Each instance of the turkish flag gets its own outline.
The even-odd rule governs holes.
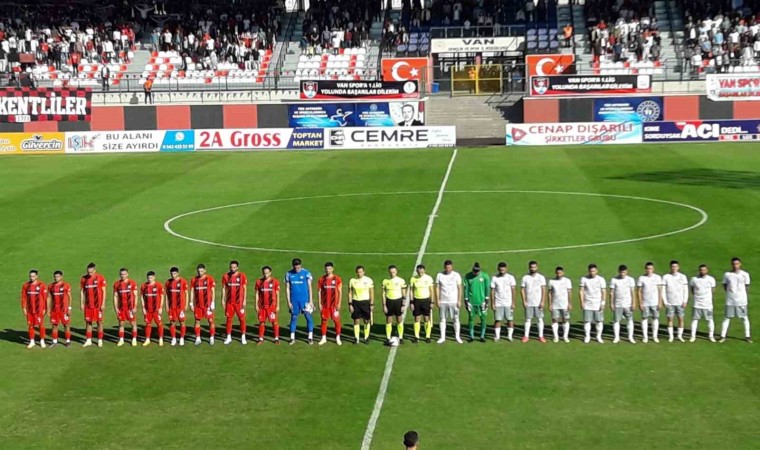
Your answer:
[[[386,58],[382,59],[381,67],[382,71],[382,80],[387,82],[394,81],[401,82],[411,80],[422,80],[424,75],[428,82],[431,80],[428,71],[430,66],[428,58],[420,57],[409,57],[405,58]]]
[[[575,54],[540,54],[536,55],[526,55],[526,64],[529,78],[538,76],[538,77],[555,75],[570,74],[575,73]]]

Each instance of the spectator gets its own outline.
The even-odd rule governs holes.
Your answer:
[[[111,74],[110,69],[107,64],[103,64],[100,71],[100,76],[103,90],[105,91],[109,91],[110,89],[110,82]]]
[[[573,33],[573,28],[572,24],[568,23],[563,28],[564,47],[568,48],[572,47]]]
[[[147,104],[153,104],[153,95],[152,90],[153,82],[152,78],[148,78],[143,85],[144,91],[144,103]]]

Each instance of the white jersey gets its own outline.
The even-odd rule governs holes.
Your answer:
[[[742,270],[737,273],[735,272],[725,272],[723,279],[723,284],[726,290],[726,306],[746,306],[748,303],[747,289],[745,288],[750,285],[750,277],[748,273]]]
[[[552,295],[552,309],[557,310],[564,310],[568,309],[570,299],[569,298],[569,290],[572,289],[572,283],[570,279],[566,277],[563,277],[558,279],[554,278],[549,280],[549,289]]]
[[[610,288],[613,293],[613,302],[615,308],[631,308],[633,303],[632,292],[636,286],[635,280],[631,277],[626,275],[625,278],[615,277],[610,280]]]
[[[439,302],[443,304],[457,304],[459,300],[459,286],[462,286],[462,279],[459,273],[453,271],[448,274],[441,272],[437,274],[436,281],[436,285],[440,286],[440,293]]]
[[[662,277],[662,281],[664,286],[663,301],[666,305],[682,305],[688,301],[688,280],[684,274],[679,272],[674,274],[670,273],[667,274]]]
[[[580,286],[584,293],[583,310],[593,310],[597,311],[601,309],[601,305],[603,298],[603,290],[607,288],[605,279],[601,276],[598,275],[593,277],[581,277]]]
[[[649,275],[651,276],[642,275],[638,278],[637,287],[642,289],[642,307],[659,307],[660,291],[662,283],[662,278],[656,274]]]
[[[543,290],[547,283],[545,277],[537,272],[535,275],[531,275],[527,274],[522,277],[521,284],[521,288],[524,288],[526,292],[526,300],[527,307],[540,307],[543,295]]]
[[[491,279],[491,288],[494,293],[494,307],[511,307],[514,301],[512,293],[512,289],[516,286],[516,279],[510,274],[509,273],[502,275],[496,274]]]
[[[713,310],[713,290],[716,286],[716,281],[711,275],[693,277],[690,281],[690,285],[692,289],[694,301],[694,308]]]

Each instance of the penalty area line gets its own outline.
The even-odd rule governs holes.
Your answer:
[[[361,450],[369,450],[371,446],[373,437],[386,395],[398,347],[391,347],[389,353],[380,385],[373,409],[366,428],[362,442]],[[441,183],[431,214],[428,216],[428,220],[421,244],[416,257],[415,267],[421,263],[425,254],[434,223],[438,215],[438,211],[442,202],[444,193],[454,164],[458,153],[458,149],[454,149]],[[408,298],[406,298],[407,304],[402,317],[403,324],[408,308]]]

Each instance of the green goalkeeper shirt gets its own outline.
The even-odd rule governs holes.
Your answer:
[[[483,304],[490,295],[490,278],[488,274],[482,271],[477,274],[471,272],[466,275],[463,281],[464,296],[472,306],[479,306]]]

